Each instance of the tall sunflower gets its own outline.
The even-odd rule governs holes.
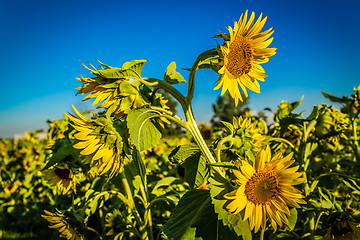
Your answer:
[[[74,173],[67,165],[58,165],[54,167],[43,171],[44,175],[44,178],[51,184],[58,187],[58,188],[62,194],[65,194],[72,188],[76,194],[76,185],[78,182],[77,176]]]
[[[288,224],[288,217],[290,213],[288,206],[299,208],[299,204],[307,203],[303,199],[304,197],[301,192],[292,186],[302,183],[306,180],[301,177],[303,173],[297,171],[299,166],[288,168],[296,161],[291,159],[293,155],[292,153],[284,157],[280,153],[271,158],[271,151],[267,145],[266,149],[259,151],[252,166],[246,161],[241,161],[240,171],[235,169],[233,172],[236,177],[236,183],[240,186],[235,190],[223,196],[230,201],[225,207],[225,209],[235,215],[245,209],[244,220],[249,219],[250,228],[257,232],[260,227],[265,228],[267,218],[269,218],[271,224],[276,231],[277,225],[282,226],[283,223]]]
[[[52,225],[48,226],[51,228],[57,229],[60,233],[60,237],[62,237],[66,238],[70,240],[83,240],[85,239],[83,233],[84,231],[82,226],[80,222],[75,219],[75,217],[70,215],[70,213],[65,214],[60,211],[56,209],[56,212],[54,213],[44,210],[45,214],[41,216],[45,219]]]
[[[218,72],[221,74],[214,89],[216,90],[222,87],[221,95],[223,95],[228,89],[230,94],[235,101],[235,105],[237,106],[238,100],[243,101],[239,88],[239,84],[246,97],[248,97],[248,89],[260,94],[260,86],[257,80],[263,81],[266,76],[264,68],[260,64],[267,62],[269,57],[275,55],[276,48],[267,48],[272,42],[273,38],[268,39],[274,31],[271,28],[260,33],[268,17],[262,18],[262,13],[254,24],[255,15],[253,11],[248,22],[248,11],[246,11],[244,15],[242,14],[238,22],[234,22],[234,28],[228,27],[230,35],[230,39],[225,39],[224,46],[220,46],[221,53],[223,56],[223,65]]]

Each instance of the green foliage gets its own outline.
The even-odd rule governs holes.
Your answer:
[[[164,77],[164,81],[168,83],[173,84],[182,83],[180,82],[186,83],[186,81],[182,76],[181,74],[176,71],[176,64],[175,62],[171,62],[167,68]]]
[[[150,109],[144,108],[136,109],[131,111],[128,115],[127,119],[130,136],[131,140],[136,147],[141,151],[153,146],[159,141],[161,137],[161,133],[158,125],[157,127],[155,121],[154,123],[155,118],[159,117],[157,112]]]
[[[206,160],[202,154],[198,146],[192,144],[183,145],[178,147],[173,150],[169,156],[169,158],[173,163],[180,164],[185,168],[185,179],[191,188],[196,188],[198,187],[207,180],[209,173],[209,168],[206,163]]]

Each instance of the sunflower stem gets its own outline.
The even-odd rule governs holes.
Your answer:
[[[188,86],[188,93],[186,98],[188,102],[192,102],[191,101],[193,97],[195,85],[195,73],[198,68],[199,63],[212,56],[214,56],[218,55],[217,51],[214,47],[213,49],[208,50],[200,54],[194,63],[190,71]]]
[[[216,163],[215,159],[204,140],[199,130],[193,115],[191,103],[192,95],[194,90],[194,86],[189,86],[189,91],[190,95],[186,98],[175,88],[170,84],[164,81],[158,79],[152,78],[145,78],[140,81],[149,86],[162,88],[165,91],[172,95],[181,105],[186,117],[187,121],[185,125],[184,122],[179,120],[173,116],[169,116],[168,118],[173,120],[177,119],[177,123],[181,125],[191,133],[199,147],[201,151],[205,156],[209,163]],[[213,53],[214,49],[205,52],[198,57],[197,61],[199,62],[205,59],[205,56],[209,57],[209,54]],[[218,167],[214,167],[215,170],[219,172],[223,177],[224,173],[222,169]],[[194,85],[194,80],[195,72],[191,75],[193,76],[191,82],[189,79],[189,85]],[[198,63],[195,62],[193,66],[195,66],[193,71],[195,71]]]
[[[263,240],[264,238],[265,229],[263,228],[261,228],[261,231],[260,240]]]
[[[140,234],[141,232],[142,239],[149,239],[149,237],[146,231],[143,231],[145,227],[143,222],[135,205],[134,198],[133,198],[129,183],[128,183],[124,170],[120,172],[120,175],[123,185],[129,204],[129,208],[131,212],[135,218],[136,222],[139,226]]]
[[[214,157],[201,134],[199,129],[197,125],[192,112],[191,106],[189,103],[189,108],[185,113],[186,118],[189,126],[189,132],[191,133],[195,140],[201,151],[205,156],[208,162],[213,164],[217,163],[217,162]],[[225,175],[224,171],[220,168],[214,166],[213,169],[223,176]]]

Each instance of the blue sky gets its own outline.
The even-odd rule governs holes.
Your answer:
[[[274,42],[269,46],[278,48],[276,55],[270,58],[269,62],[263,65],[268,75],[265,82],[261,82],[261,94],[250,93],[250,107],[254,110],[261,110],[266,107],[275,109],[281,100],[296,101],[304,95],[304,99],[299,109],[310,112],[313,105],[329,102],[322,97],[320,90],[339,96],[352,94],[354,87],[360,85],[360,49],[359,45],[360,33],[360,21],[358,15],[360,11],[360,0],[328,1],[296,1],[211,1],[108,1],[64,1],[36,0],[31,1],[9,0],[0,0],[0,58],[1,80],[0,109],[0,137],[12,137],[14,133],[47,128],[46,120],[62,118],[63,113],[71,110],[72,103],[81,110],[89,109],[90,102],[81,102],[82,96],[75,96],[75,88],[81,85],[75,78],[82,74],[91,75],[81,66],[80,62],[96,64],[95,58],[111,66],[120,67],[124,62],[136,59],[144,59],[148,61],[143,70],[143,76],[162,78],[167,65],[174,60],[179,68],[189,68],[200,53],[216,46],[216,39],[210,38],[220,31],[226,32],[226,26],[233,26],[233,21],[238,19],[245,10],[254,11],[257,17],[262,12],[268,19],[264,29],[274,27]],[[201,70],[197,72],[194,102],[194,111],[197,122],[209,120],[212,115],[212,105],[220,94],[220,90],[213,91],[218,75],[210,70]],[[186,85],[178,85],[179,90],[185,93]],[[188,72],[180,72],[187,78]]]

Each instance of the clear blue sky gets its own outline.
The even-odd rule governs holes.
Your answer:
[[[98,59],[111,66],[120,67],[124,62],[136,59],[144,59],[149,60],[143,70],[143,77],[162,77],[167,66],[171,61],[175,61],[178,67],[189,68],[199,53],[216,46],[216,39],[210,38],[220,31],[227,32],[226,27],[233,24],[245,10],[254,11],[257,17],[262,13],[269,18],[264,28],[274,27],[274,42],[269,46],[278,48],[276,55],[270,58],[269,62],[263,65],[269,77],[261,85],[261,94],[250,94],[250,107],[254,110],[261,110],[266,107],[275,109],[281,100],[296,101],[304,95],[304,99],[300,109],[311,111],[313,105],[329,102],[322,97],[320,90],[339,96],[352,94],[354,87],[360,85],[360,42],[360,0],[327,1],[323,0],[281,1],[211,1],[118,1],[34,0],[30,1],[10,0],[0,0],[0,61],[1,77],[0,112],[0,137],[11,137],[15,134],[47,127],[46,119],[61,119],[63,113],[71,110],[72,103],[81,110],[86,110],[91,102],[81,102],[82,96],[75,96],[75,88],[81,85],[75,78],[82,74],[90,76],[85,69],[80,66],[80,60],[85,63],[96,63],[94,59]],[[194,112],[198,122],[209,120],[212,115],[212,105],[220,94],[220,90],[213,91],[217,75],[210,70],[200,70],[197,74],[194,104]],[[185,92],[186,85],[179,86],[180,91]],[[188,72],[180,72],[187,78]]]

